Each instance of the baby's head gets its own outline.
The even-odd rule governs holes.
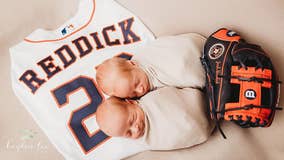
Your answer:
[[[145,125],[145,121],[144,114],[143,110],[139,107],[137,101],[133,100],[125,100],[115,97],[110,97],[101,103],[97,109],[96,114],[96,120],[98,125],[103,132],[110,136],[115,137],[122,137],[135,139],[139,138],[144,135]]]
[[[150,89],[150,86],[148,78],[145,72],[134,62],[133,61],[118,57],[114,57],[104,61],[104,62],[96,67],[96,80],[98,84],[104,93],[110,96],[114,96],[122,98],[131,98],[140,97],[147,93]]]

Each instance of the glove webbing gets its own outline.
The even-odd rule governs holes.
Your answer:
[[[230,79],[233,78],[237,79],[241,81],[247,81],[249,82],[254,81],[259,83],[263,83],[263,81],[268,81],[274,83],[274,84],[277,83],[281,84],[283,82],[281,81],[277,81],[269,79],[262,78],[252,77],[249,78],[237,76],[232,76],[218,75],[218,77],[226,79]]]
[[[267,125],[267,123],[265,120],[263,124],[259,124],[260,120],[259,118],[255,118],[256,120],[255,122],[251,122],[252,118],[251,116],[246,116],[247,121],[246,119],[245,122],[242,118],[242,115],[235,115],[237,116],[237,120],[236,118],[235,120],[233,115],[229,115],[230,121],[238,122],[236,123],[240,125],[240,126],[244,128],[249,127],[256,127],[260,126],[263,127]],[[275,110],[281,110],[284,108],[278,107],[272,108],[266,105],[265,105],[258,106],[250,104],[252,105],[247,105],[242,107],[238,107],[222,110],[224,111],[216,111],[217,114],[223,113],[225,112],[239,110],[247,110],[255,108],[265,108]],[[223,115],[225,114],[220,114]],[[223,116],[222,118],[224,118]]]
[[[252,117],[250,116],[246,116],[246,120],[247,119],[245,122],[242,118],[242,115],[236,115],[237,119],[236,118],[235,120],[233,115],[229,115],[230,121],[233,121],[239,125],[244,128],[247,127],[257,127],[259,126],[264,127],[266,126],[268,122],[264,120],[263,119],[263,124],[259,124],[260,120],[259,118],[255,118],[255,122],[253,122],[251,121]],[[255,108],[265,108],[273,110],[282,110],[282,108],[280,107],[276,107],[272,108],[268,105],[261,105],[257,106],[257,105],[250,104],[244,106],[231,108],[229,109],[225,109],[221,111],[217,111],[217,115],[218,113],[222,116],[226,115],[225,114],[225,112],[239,110],[247,110]],[[240,80],[238,81],[246,81],[251,82],[249,81],[254,81],[258,83],[263,83],[264,81],[268,81],[273,83],[274,84],[281,84],[282,82],[269,79],[253,77],[248,78],[244,77],[236,76],[229,76],[219,75],[217,76],[224,79],[228,79],[233,78]],[[223,118],[225,117],[220,117]],[[222,113],[224,114],[221,114]]]

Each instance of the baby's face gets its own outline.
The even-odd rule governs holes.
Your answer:
[[[140,97],[149,92],[150,88],[150,86],[147,75],[146,74],[143,70],[139,68],[136,68],[127,74],[117,74],[117,78],[112,81],[115,82],[111,85],[108,86],[112,86],[112,89],[109,90],[111,91],[110,95],[113,96],[124,98],[131,98]]]
[[[114,96],[122,98],[131,98],[140,97],[147,93],[150,89],[150,85],[147,74],[140,68],[138,64],[133,61],[115,57],[105,61],[96,68],[97,72],[96,79],[98,83],[98,84],[104,93],[110,96]]]
[[[136,101],[130,100],[129,101],[125,101],[125,105],[121,106],[116,106],[112,105],[107,107],[107,111],[103,113],[103,119],[101,120],[100,127],[107,135],[114,137],[122,137],[135,139],[139,138],[144,135],[145,125],[144,111],[138,106]]]
[[[116,135],[128,138],[132,138],[135,139],[140,137],[143,136],[145,127],[144,118],[144,113],[140,107],[138,105],[129,103],[126,107],[127,108],[124,113],[125,114],[118,115],[116,115],[122,119],[121,123],[117,125]]]

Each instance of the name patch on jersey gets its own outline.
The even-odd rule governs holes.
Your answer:
[[[70,43],[62,45],[62,46],[54,50],[54,53],[44,58],[37,62],[36,66],[37,66],[45,73],[46,77],[40,77],[34,70],[30,69],[26,70],[19,78],[19,79],[24,85],[28,87],[32,93],[35,93],[41,86],[55,75],[63,70],[67,68],[77,60],[75,59],[82,58],[89,54],[94,54],[93,50],[99,50],[119,45],[126,45],[137,42],[141,40],[140,36],[135,33],[132,29],[132,26],[135,21],[133,17],[125,20],[116,24],[104,27],[101,31],[91,33],[87,35],[83,35],[71,41]],[[121,38],[114,39],[110,36],[114,32],[119,33]],[[63,65],[56,64],[53,62],[57,59],[62,62]],[[70,45],[72,45],[77,49],[75,53],[71,48]],[[102,36],[104,38],[98,38]]]

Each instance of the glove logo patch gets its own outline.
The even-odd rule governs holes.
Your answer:
[[[220,57],[224,52],[225,48],[223,44],[219,43],[215,44],[209,49],[209,55],[210,59],[216,59]]]
[[[231,31],[231,30],[227,32],[227,34],[229,37],[238,36],[238,35],[235,31]]]
[[[256,92],[254,90],[250,89],[249,89],[245,91],[245,97],[250,100],[252,100],[256,98]]]

